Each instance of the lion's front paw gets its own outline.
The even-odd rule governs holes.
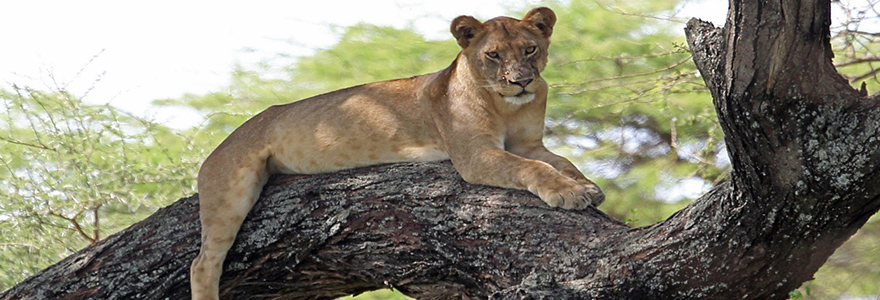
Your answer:
[[[588,179],[581,173],[575,169],[570,169],[568,170],[563,170],[562,173],[567,177],[575,180],[579,184],[583,186],[586,190],[587,198],[590,204],[597,207],[604,202],[605,198],[604,194],[599,187],[595,183]]]
[[[605,197],[599,188],[594,184],[582,184],[569,178],[564,178],[554,183],[546,182],[537,189],[537,193],[540,198],[552,207],[560,207],[566,209],[583,209],[591,205],[597,206],[603,202]]]
[[[588,194],[587,198],[594,207],[597,207],[602,204],[605,200],[605,195],[597,185],[590,181],[590,182],[586,184],[581,185],[586,189],[586,193]]]

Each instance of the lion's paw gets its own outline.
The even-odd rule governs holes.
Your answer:
[[[590,205],[597,206],[603,202],[605,197],[600,188],[594,184],[582,184],[570,178],[563,178],[553,183],[545,183],[537,189],[537,195],[551,207],[560,207],[564,209],[584,209]]]

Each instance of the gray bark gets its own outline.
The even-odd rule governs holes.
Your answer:
[[[787,299],[787,293],[811,277],[833,251],[880,209],[880,110],[877,96],[868,97],[851,88],[832,66],[829,39],[830,1],[787,0],[768,2],[733,0],[725,29],[693,19],[685,30],[697,64],[712,94],[733,166],[729,179],[664,222],[641,228],[630,228],[597,210],[571,211],[550,208],[526,192],[470,185],[462,181],[449,162],[384,165],[323,175],[275,177],[246,221],[224,267],[222,294],[229,299],[324,299],[389,286],[421,299]],[[197,198],[185,198],[135,225],[77,253],[0,295],[0,299],[179,299],[188,297],[187,267],[198,250]]]

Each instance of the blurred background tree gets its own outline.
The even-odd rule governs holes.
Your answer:
[[[0,237],[0,268],[9,271],[0,276],[0,289],[4,289],[76,250],[145,217],[158,208],[195,191],[195,175],[202,159],[226,136],[249,117],[271,105],[283,103],[358,84],[433,72],[449,66],[459,49],[452,40],[428,40],[411,28],[402,29],[361,24],[341,29],[338,44],[310,55],[292,59],[282,54],[255,65],[238,65],[225,91],[155,101],[157,105],[194,109],[207,118],[198,127],[176,130],[125,113],[113,107],[86,105],[60,88],[43,92],[20,87],[0,94],[8,111],[0,128],[0,156],[5,172],[0,174],[0,186],[6,192],[0,202],[0,229],[7,233]],[[723,179],[729,165],[711,99],[691,59],[683,37],[684,21],[675,17],[685,0],[635,1],[603,0],[543,3],[556,11],[559,21],[554,32],[549,66],[543,75],[551,85],[545,141],[552,150],[570,158],[605,190],[608,200],[600,209],[634,226],[648,225],[666,218]],[[875,216],[850,242],[841,247],[810,283],[791,294],[792,298],[825,299],[880,297],[880,226]],[[878,45],[879,29],[865,25],[878,20],[877,0],[838,1],[839,23],[833,28],[838,68],[859,88],[864,82],[868,91],[880,90]],[[355,299],[406,299],[403,295],[381,290]],[[509,15],[521,16],[528,8],[513,8]]]
[[[14,87],[12,91],[0,91],[0,98],[7,113],[0,116],[0,188],[0,267],[0,289],[4,289],[74,252],[140,220],[176,199],[193,193],[193,175],[199,164],[203,150],[197,149],[186,139],[165,127],[131,115],[111,106],[88,105],[61,89],[46,92]]]

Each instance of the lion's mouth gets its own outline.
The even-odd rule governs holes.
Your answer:
[[[535,97],[534,93],[523,90],[517,94],[513,96],[508,96],[500,94],[505,101],[512,104],[520,105],[531,102]]]
[[[498,94],[503,97],[521,97],[525,95],[533,94],[533,92],[530,92],[525,89],[526,88],[521,88],[519,92],[513,95],[506,95],[503,93],[499,92]]]
[[[502,93],[497,93],[502,97],[519,97],[528,94],[532,94],[526,91],[522,91],[518,93],[513,95],[506,95]]]

